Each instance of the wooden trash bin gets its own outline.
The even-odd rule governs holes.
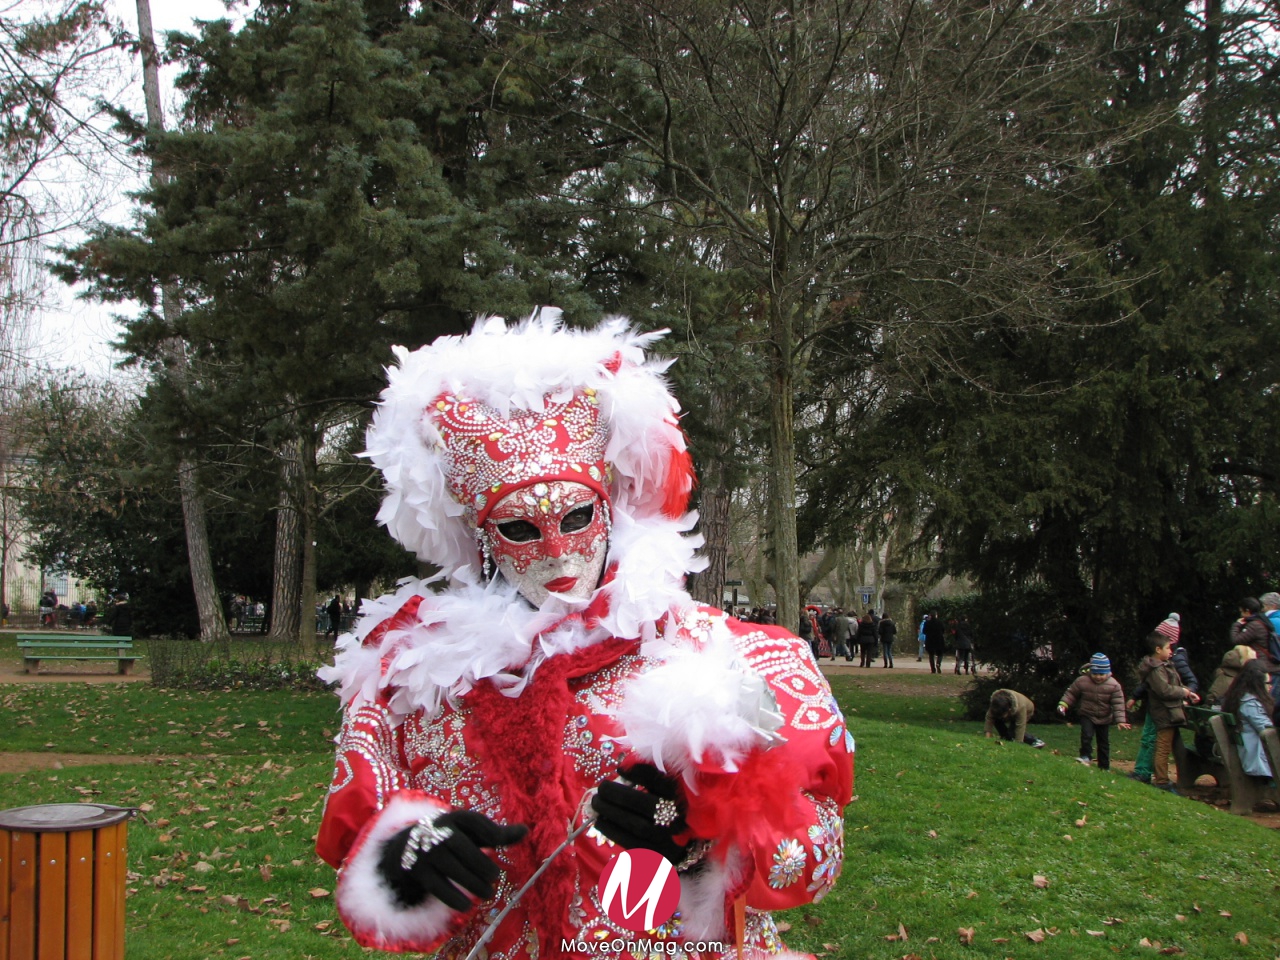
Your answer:
[[[124,946],[127,826],[137,810],[106,805],[63,803],[0,810],[0,960],[124,960]]]

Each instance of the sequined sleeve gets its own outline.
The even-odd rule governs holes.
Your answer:
[[[821,900],[834,885],[843,865],[843,808],[852,798],[854,742],[829,686],[812,657],[807,643],[775,627],[756,628],[735,638],[735,644],[750,666],[769,682],[786,722],[780,731],[786,742],[773,749],[786,755],[777,759],[777,769],[786,769],[791,782],[770,784],[769,792],[777,802],[761,804],[755,811],[760,820],[753,832],[752,849],[740,851],[750,865],[751,878],[745,892],[748,907],[760,910],[783,909]]]
[[[338,740],[335,767],[317,840],[317,853],[334,868],[341,866],[357,834],[376,813],[385,807],[388,800],[395,792],[406,788],[406,773],[400,761],[399,735],[385,706],[377,703],[347,708]]]

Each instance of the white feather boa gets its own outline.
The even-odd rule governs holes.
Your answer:
[[[449,589],[436,595],[431,588],[445,578],[403,580],[396,593],[364,601],[356,631],[339,639],[334,665],[318,671],[323,681],[340,684],[339,695],[346,706],[375,702],[384,689],[391,691],[389,708],[399,718],[421,710],[433,716],[445,700],[463,696],[481,680],[489,679],[510,696],[518,696],[544,660],[611,638],[658,640],[657,623],[670,612],[693,604],[683,585],[684,572],[706,567],[695,551],[702,543],[701,537],[686,535],[698,519],[694,513],[677,522],[658,517],[636,522],[624,512],[616,512],[610,543],[610,563],[616,565],[612,579],[596,592],[608,598],[608,610],[590,630],[578,619],[565,617],[593,602],[570,604],[552,595],[538,611],[530,607],[509,584],[499,578],[487,584],[477,583],[469,567],[455,571]],[[376,645],[365,646],[365,639],[377,626],[394,615],[415,595],[425,596],[414,622],[402,629],[388,630]]]

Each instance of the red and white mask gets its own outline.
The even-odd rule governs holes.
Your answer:
[[[569,481],[552,480],[532,484],[510,493],[493,506],[482,527],[484,539],[499,572],[533,605],[539,608],[551,593],[571,601],[587,601],[599,583],[607,558],[609,534],[608,503],[598,493],[585,485]]]

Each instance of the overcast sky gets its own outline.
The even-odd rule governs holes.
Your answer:
[[[111,312],[128,314],[129,310],[119,305],[110,307],[77,299],[76,292],[54,280],[50,290],[49,309],[44,312],[37,327],[35,353],[42,361],[55,367],[77,369],[98,376],[109,376],[120,355],[109,346],[120,334]],[[161,42],[164,32],[172,30],[191,30],[193,21],[219,19],[228,16],[224,0],[151,0],[152,19],[157,41]],[[137,9],[135,0],[107,0],[108,9],[134,34],[137,30]],[[167,122],[172,124],[175,104],[171,85],[177,69],[161,67],[161,76]],[[140,65],[131,65],[131,106],[140,115],[143,110]],[[123,222],[129,215],[128,200],[122,195],[113,215]]]

